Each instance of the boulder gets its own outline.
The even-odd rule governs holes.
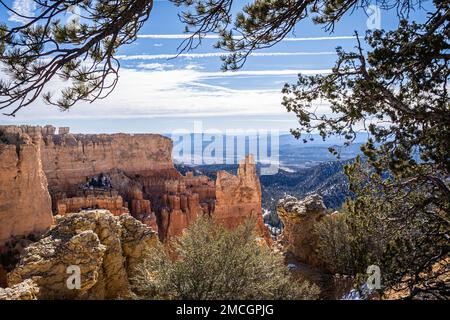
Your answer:
[[[287,253],[293,255],[299,261],[319,268],[321,264],[317,255],[317,250],[318,238],[314,231],[316,223],[323,219],[327,214],[325,205],[321,196],[315,194],[300,200],[292,196],[287,196],[279,201],[277,205],[277,212],[284,226],[283,230],[280,236],[280,242]]]
[[[102,299],[131,298],[133,294],[130,289],[130,280],[134,275],[134,270],[140,263],[148,250],[156,243],[156,234],[148,227],[129,215],[114,216],[108,210],[94,210],[68,214],[62,217],[58,216],[56,226],[46,234],[41,240],[28,246],[15,269],[8,274],[8,285],[18,284],[27,279],[33,279],[39,287],[38,299]],[[74,289],[68,286],[69,277],[73,275],[74,268],[80,270],[80,289]]]
[[[0,300],[35,300],[39,292],[39,289],[36,283],[32,279],[28,279],[24,281],[9,288],[4,289],[0,288]]]

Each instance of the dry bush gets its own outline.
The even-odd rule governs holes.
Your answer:
[[[254,231],[254,221],[248,221],[234,230],[230,230],[218,225],[214,225],[208,218],[201,218],[180,237],[172,241],[171,245],[177,258],[172,260],[164,245],[159,245],[155,250],[149,253],[138,274],[134,279],[134,288],[139,298],[150,299],[196,299],[200,300],[211,299],[316,299],[318,295],[318,288],[306,282],[297,282],[292,279],[284,263],[282,256],[264,245],[258,244]]]

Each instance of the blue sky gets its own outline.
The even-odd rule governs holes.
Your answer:
[[[175,59],[171,59],[177,52],[177,47],[182,42],[184,28],[177,18],[178,8],[168,1],[161,0],[155,2],[151,17],[140,32],[140,36],[136,42],[120,49],[118,56],[121,63],[120,80],[115,92],[106,99],[89,104],[78,104],[69,111],[63,113],[54,107],[45,105],[41,100],[19,113],[15,119],[0,116],[0,123],[53,124],[57,126],[71,126],[73,132],[154,132],[165,133],[181,129],[192,131],[194,121],[202,121],[203,128],[220,129],[276,129],[285,132],[296,125],[295,116],[287,113],[281,105],[281,88],[285,82],[295,82],[297,73],[311,74],[327,72],[335,62],[335,47],[340,46],[349,50],[355,46],[355,40],[351,37],[356,29],[362,35],[367,29],[367,14],[360,10],[345,18],[337,25],[332,35],[308,20],[301,22],[289,39],[269,49],[263,50],[250,57],[242,70],[234,73],[224,73],[220,71],[221,59],[217,56],[221,53],[212,47],[217,39],[204,39],[202,45],[195,50]],[[381,28],[392,29],[398,24],[392,13],[381,12]],[[32,13],[33,8],[31,0],[11,0],[16,10]],[[1,8],[0,19],[10,24],[22,22]],[[423,13],[413,13],[411,18],[420,20],[424,17]],[[327,112],[327,104],[318,102],[318,109]],[[53,89],[57,90],[65,84],[53,83]],[[247,1],[237,1],[237,8]]]

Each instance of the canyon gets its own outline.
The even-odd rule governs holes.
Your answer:
[[[317,237],[314,231],[316,223],[329,216],[322,197],[313,194],[301,200],[287,195],[277,203],[276,211],[284,226],[282,234],[274,242],[264,222],[262,212],[262,190],[254,157],[248,154],[236,167],[236,174],[218,169],[213,176],[192,170],[177,171],[172,159],[172,142],[169,138],[155,134],[72,134],[67,127],[57,129],[52,126],[0,126],[0,249],[0,299],[132,299],[134,268],[142,262],[158,241],[166,244],[167,249],[171,249],[171,240],[180,235],[200,216],[208,216],[216,223],[232,229],[251,217],[255,222],[258,242],[284,254],[287,265],[295,265],[294,274],[319,286],[325,294],[324,298],[339,297],[343,290],[327,284],[336,282],[321,270],[322,264],[317,257]],[[67,265],[80,266],[83,287],[79,290],[68,290],[65,283]]]
[[[0,175],[0,247],[3,252],[18,239],[35,238],[44,233],[54,225],[53,216],[77,212],[88,209],[107,209],[115,216],[130,215],[155,231],[161,241],[165,242],[178,235],[201,215],[208,215],[231,229],[249,217],[255,217],[259,236],[270,244],[271,238],[262,220],[261,189],[253,157],[249,154],[239,165],[237,175],[219,171],[215,181],[205,176],[194,175],[191,171],[182,176],[175,168],[172,159],[172,142],[169,138],[156,134],[72,134],[67,126],[57,129],[52,126],[0,126],[0,155],[2,169]]]

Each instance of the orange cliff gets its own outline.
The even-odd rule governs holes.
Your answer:
[[[42,167],[41,161],[40,146],[42,137],[40,132],[30,135],[16,126],[0,126],[0,253],[5,243],[14,239],[22,238],[32,235],[38,235],[48,230],[53,222],[50,196],[47,187],[47,180]]]
[[[174,168],[171,156],[172,150],[172,143],[170,139],[156,134],[93,134],[89,135],[77,134],[71,134],[66,127],[62,134],[48,134],[44,135],[42,150],[42,161],[44,170],[46,174],[51,192],[64,192],[73,193],[80,184],[85,183],[87,178],[116,169],[123,171],[127,175],[178,177],[179,173]]]
[[[270,243],[270,236],[264,225],[261,213],[261,189],[252,157],[247,157],[239,166],[237,176],[224,172],[219,172],[215,182],[204,176],[194,176],[191,172],[184,176],[175,169],[172,159],[172,141],[168,138],[155,134],[91,134],[87,135],[70,133],[70,129],[65,127],[56,132],[56,128],[49,126],[42,127],[22,126],[18,127],[8,126],[9,130],[14,129],[40,138],[36,140],[35,146],[39,151],[43,168],[53,203],[54,213],[64,214],[85,209],[107,209],[118,215],[129,213],[158,232],[160,240],[165,241],[179,235],[200,215],[209,215],[216,221],[232,228],[251,216],[256,217],[258,234]],[[32,198],[23,193],[23,201],[33,202]],[[44,207],[49,210],[49,198]],[[49,225],[47,220],[43,225]]]
[[[259,180],[256,171],[256,165],[253,156],[249,155],[243,160],[239,164],[237,176],[230,174],[225,171],[220,171],[217,173],[216,186],[216,203],[213,218],[216,221],[230,228],[233,228],[242,223],[249,217],[255,218],[256,223],[257,233],[265,239],[269,243],[272,241],[268,230],[264,224],[262,215],[261,194],[261,189]]]

